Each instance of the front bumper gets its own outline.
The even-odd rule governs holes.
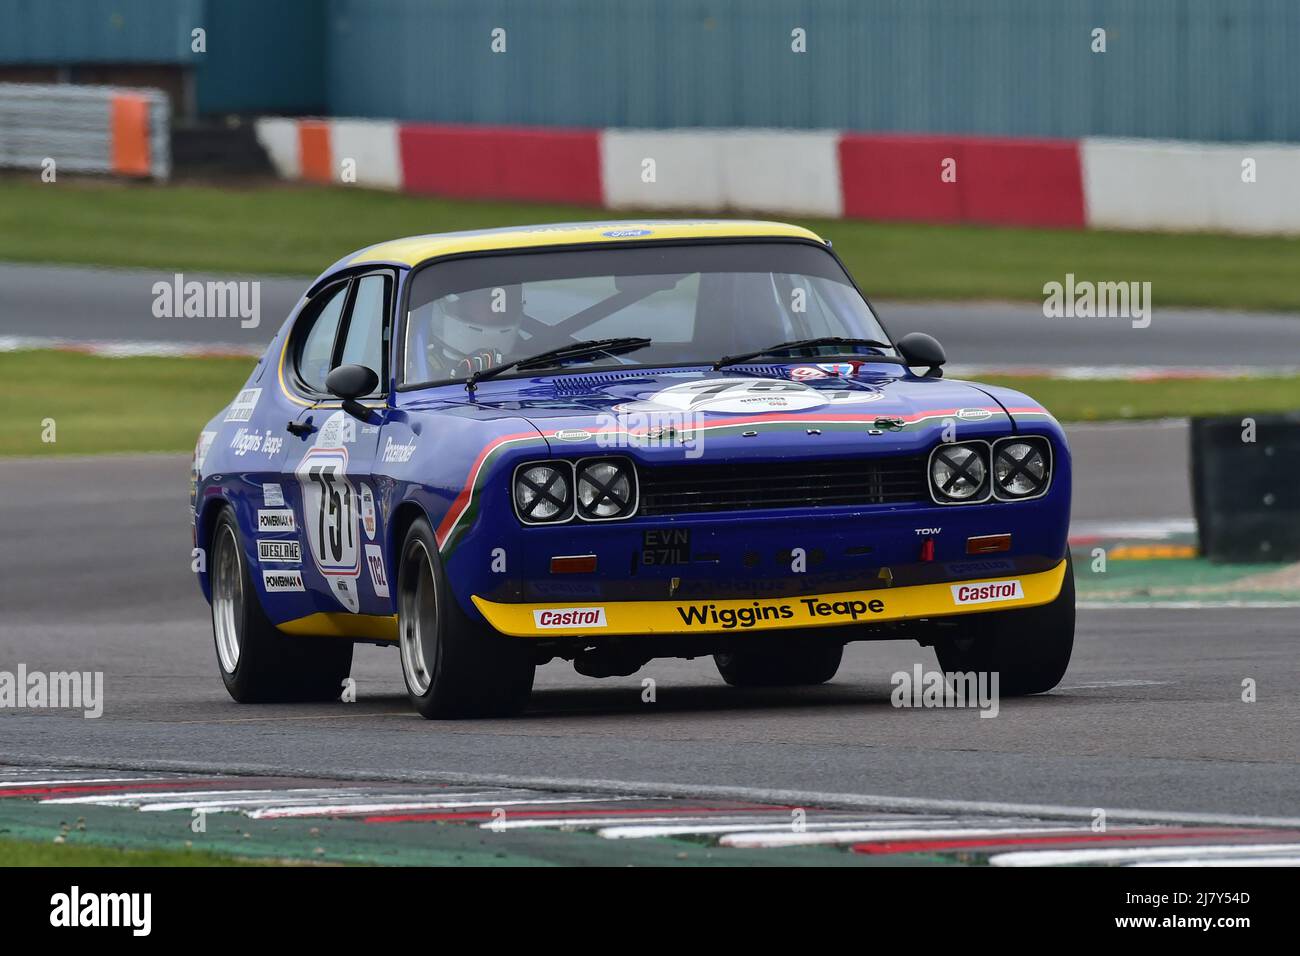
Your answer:
[[[523,637],[604,636],[670,634],[718,634],[881,623],[1041,606],[1057,599],[1068,564],[1063,560],[1050,570],[1017,576],[776,598],[705,601],[628,601],[555,604],[497,603],[473,594],[472,601],[491,626],[502,634]]]

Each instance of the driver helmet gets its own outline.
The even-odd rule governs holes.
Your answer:
[[[438,337],[447,357],[456,362],[465,362],[467,373],[504,362],[515,348],[521,317],[518,285],[471,290],[448,295],[439,303],[443,314],[441,333]]]

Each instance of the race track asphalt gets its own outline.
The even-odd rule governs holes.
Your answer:
[[[227,699],[216,670],[206,609],[190,573],[186,456],[0,461],[0,669],[104,670],[107,701],[104,716],[94,721],[56,711],[0,711],[0,760],[157,765],[372,777],[465,774],[475,778],[608,781],[1226,814],[1295,815],[1300,812],[1296,624],[1294,609],[1081,610],[1073,667],[1057,692],[1003,704],[998,719],[982,719],[972,710],[908,710],[891,708],[889,674],[918,662],[933,667],[933,652],[902,643],[850,645],[837,680],[821,688],[744,692],[723,686],[710,660],[653,662],[634,677],[595,681],[577,676],[564,662],[541,668],[531,709],[519,719],[442,723],[419,720],[405,701],[395,649],[359,646],[356,657],[357,703],[242,707]],[[1075,520],[1186,517],[1184,427],[1177,423],[1076,429],[1071,436],[1081,476]],[[1258,702],[1241,702],[1241,681],[1258,680]],[[641,678],[657,682],[657,703],[642,703]]]
[[[1150,328],[1136,329],[1125,319],[1046,319],[1039,305],[1020,303],[874,303],[894,336],[913,331],[927,331],[942,340],[950,361],[964,365],[1004,367],[1063,366],[1294,366],[1300,363],[1300,315],[1161,308],[1157,294]],[[257,327],[244,329],[236,318],[180,319],[155,318],[152,312],[154,282],[172,282],[172,273],[155,270],[99,270],[91,268],[0,263],[0,336],[53,337],[81,340],[120,340],[260,346],[269,341],[309,283],[309,279],[226,276],[260,282],[260,321]],[[213,276],[186,274],[185,280],[207,281]]]

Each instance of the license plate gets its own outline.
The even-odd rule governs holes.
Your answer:
[[[670,528],[672,529],[652,529],[643,531],[643,543],[640,563],[644,566],[662,566],[683,565],[691,563],[690,533],[689,529]]]

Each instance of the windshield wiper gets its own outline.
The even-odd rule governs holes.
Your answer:
[[[604,353],[614,355],[652,345],[652,339],[644,337],[618,337],[598,340],[577,341],[552,349],[497,366],[476,371],[467,377],[464,384],[467,392],[474,393],[477,382],[494,377],[515,368],[523,369],[551,365]]]
[[[720,358],[712,365],[715,370],[763,356],[774,355],[803,348],[810,348],[827,345],[862,346],[877,348],[893,348],[890,343],[872,339],[829,336],[786,342],[749,352]]]

